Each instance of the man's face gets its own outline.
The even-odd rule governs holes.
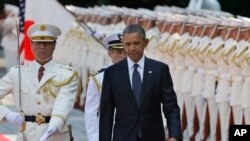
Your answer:
[[[34,55],[36,60],[37,60],[37,62],[41,63],[45,63],[49,61],[50,60],[51,60],[55,47],[56,43],[55,41],[53,42],[32,42],[32,51]]]
[[[143,56],[144,50],[148,43],[148,39],[144,39],[139,33],[135,32],[136,33],[125,33],[123,36],[123,43],[125,51],[127,55],[133,62],[137,63],[141,58]]]
[[[111,49],[110,51],[109,49],[108,55],[109,53],[109,57],[110,57],[113,64],[115,64],[124,59],[125,57],[125,53],[124,49]]]

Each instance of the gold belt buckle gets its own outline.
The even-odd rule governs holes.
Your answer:
[[[36,116],[36,123],[39,125],[43,123],[45,123],[45,117],[40,113],[39,112]]]

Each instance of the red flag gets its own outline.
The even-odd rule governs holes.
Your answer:
[[[21,42],[20,53],[24,52],[23,53],[24,58],[24,62],[26,61],[30,61],[34,60],[34,56],[31,49],[31,45],[29,37],[27,35],[27,31],[30,26],[34,24],[34,21],[28,21],[30,20],[24,22],[24,37],[22,43]]]

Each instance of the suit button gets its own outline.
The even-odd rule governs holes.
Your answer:
[[[40,91],[37,91],[38,96],[40,93]]]
[[[38,105],[40,105],[42,103],[38,101],[37,104]]]

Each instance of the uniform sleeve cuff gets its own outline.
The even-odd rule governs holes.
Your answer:
[[[4,121],[5,120],[5,116],[9,113],[12,111],[6,107],[7,106],[1,105],[1,104],[0,102],[0,121]]]

